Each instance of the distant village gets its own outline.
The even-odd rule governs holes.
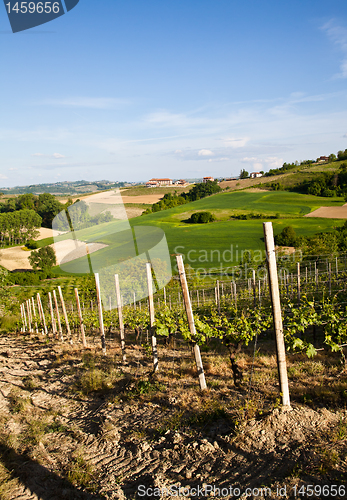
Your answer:
[[[146,182],[146,187],[150,188],[161,187],[167,187],[171,186],[184,187],[188,186],[189,184],[186,180],[182,179],[175,181],[169,178],[153,178]],[[202,181],[203,183],[212,182],[219,180],[211,176],[205,176]],[[257,178],[263,176],[263,172],[253,172],[248,176],[251,178]],[[234,177],[232,178],[225,178],[221,179],[227,181],[238,180],[240,177]]]

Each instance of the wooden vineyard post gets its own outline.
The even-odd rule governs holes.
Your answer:
[[[37,300],[38,308],[40,315],[41,320],[43,324],[44,330],[45,335],[48,336],[48,330],[47,328],[45,316],[40,295],[41,294],[37,293]]]
[[[191,337],[193,341],[196,336],[196,332],[193,314],[191,305],[190,301],[188,287],[185,272],[182,256],[177,254],[176,258],[182,290],[184,302],[188,320]],[[205,377],[199,346],[197,343],[194,343],[194,352],[199,381],[200,387],[202,391],[207,389]]]
[[[27,322],[26,318],[25,307],[24,303],[22,303],[21,308],[23,320],[23,333],[27,331]]]
[[[219,280],[217,280],[216,285],[217,299],[218,309],[219,315],[220,313],[220,285]]]
[[[155,318],[154,313],[153,290],[152,278],[151,269],[151,263],[146,263],[147,282],[148,290],[148,303],[150,319],[150,328],[152,344],[153,366],[153,373],[155,373],[158,369],[157,341],[156,337],[154,333],[154,324]]]
[[[163,294],[164,302],[165,308],[167,304],[166,297],[166,289],[167,288],[163,287]]]
[[[277,360],[280,386],[280,391],[282,395],[282,402],[283,406],[290,406],[290,401],[286,363],[285,346],[284,342],[280,300],[275,250],[272,223],[266,221],[263,225],[266,251],[268,268],[270,292],[273,314],[274,327],[276,339]]]
[[[62,342],[64,341],[62,329],[59,310],[58,303],[55,290],[53,290],[53,296],[56,312],[58,326],[60,339]]]
[[[134,291],[133,293],[133,303],[134,309],[136,312],[136,295]]]
[[[30,302],[28,299],[26,302],[26,306],[28,318],[29,333],[31,333],[33,332],[32,325],[32,320],[31,313]]]
[[[33,317],[35,321],[35,328],[37,335],[38,333],[38,327],[37,323],[36,314],[35,304],[34,297],[31,297],[32,308],[33,312]]]
[[[261,308],[261,282],[259,279],[258,283],[258,287],[259,303],[259,308]]]
[[[335,260],[335,266],[336,278],[338,278],[338,258],[336,255]]]
[[[60,286],[58,286],[58,290],[62,307],[62,309],[64,317],[67,330],[67,333],[70,344],[73,344],[71,332],[68,319],[65,303],[63,296],[62,291]]]
[[[83,321],[82,311],[81,309],[79,297],[78,290],[76,287],[74,290],[75,292],[76,302],[79,320],[81,334],[82,344],[85,349],[87,346],[87,344],[85,336],[85,331]]]
[[[331,295],[331,263],[329,263],[328,266],[328,274],[329,290],[329,295]]]
[[[300,264],[298,261],[297,266],[297,295],[298,305],[300,305],[301,299],[301,289],[300,272]]]
[[[53,308],[52,297],[50,292],[48,292],[49,305],[51,318],[52,330],[53,337],[54,339],[57,334],[57,331]]]
[[[234,296],[235,306],[236,311],[237,309],[237,291],[236,282],[233,282]]]
[[[255,270],[252,270],[252,280],[253,290],[254,304],[254,308],[256,308],[256,294],[257,296],[256,289],[256,274]]]
[[[120,293],[119,278],[118,274],[115,274],[115,281],[116,293],[117,305],[119,322],[120,334],[121,342],[122,358],[124,364],[126,361],[125,342],[124,327],[122,309],[121,295]]]
[[[96,290],[97,294],[97,301],[99,317],[100,334],[101,338],[102,349],[103,355],[106,355],[106,341],[104,329],[103,314],[102,308],[102,304],[100,290],[99,274],[95,273]]]
[[[316,261],[315,264],[315,275],[316,289],[318,292],[318,283],[319,279],[318,270],[316,266]]]

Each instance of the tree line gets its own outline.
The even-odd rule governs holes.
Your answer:
[[[72,204],[72,200],[70,199],[67,204],[62,204],[52,195],[48,193],[44,193],[37,196],[31,193],[27,193],[13,198],[9,198],[6,202],[0,203],[0,214],[11,213],[23,210],[29,210],[33,211],[40,216],[42,227],[51,228],[54,217],[61,211],[68,206]]]
[[[38,236],[37,228],[41,227],[42,219],[40,215],[33,210],[29,209],[21,209],[21,210],[5,213],[0,213],[0,238],[1,246],[8,246],[22,244],[27,242]]]
[[[148,208],[142,215],[153,213],[171,208],[194,201],[198,200],[205,197],[222,191],[220,187],[216,181],[208,181],[205,183],[198,183],[193,186],[187,193],[182,193],[178,195],[176,190],[174,193],[169,193],[165,194],[163,198],[158,202],[152,205],[152,207]]]

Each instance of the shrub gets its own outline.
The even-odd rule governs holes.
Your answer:
[[[197,212],[193,214],[189,220],[189,222],[194,223],[207,223],[212,222],[216,220],[213,214],[209,212]]]
[[[295,246],[297,239],[297,237],[294,228],[291,226],[286,226],[282,231],[280,234],[275,236],[275,241],[276,245],[283,246]]]
[[[34,250],[38,248],[38,243],[35,241],[31,239],[26,243],[26,247],[32,250]]]

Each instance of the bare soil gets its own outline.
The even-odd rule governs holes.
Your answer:
[[[347,219],[347,204],[342,205],[344,206],[338,207],[321,207],[314,211],[310,213],[305,215],[305,217],[309,217],[330,218],[343,219]]]
[[[97,346],[84,352],[78,347],[59,344],[28,336],[2,335],[0,343],[0,498],[27,500],[164,498],[164,495],[140,495],[141,489],[173,487],[202,488],[209,484],[225,490],[223,494],[209,495],[219,498],[264,498],[263,488],[270,488],[272,498],[307,498],[294,493],[294,486],[345,484],[347,477],[346,410],[330,411],[324,407],[316,409],[295,402],[290,410],[274,406],[263,411],[255,409],[255,398],[247,399],[247,388],[236,388],[227,377],[225,385],[217,384],[221,377],[226,378],[231,370],[223,365],[216,371],[210,362],[206,372],[215,374],[213,387],[203,394],[199,392],[189,360],[190,352],[170,349],[160,353],[162,376],[148,377],[150,361],[144,348],[132,345],[128,349],[129,364],[121,366],[120,351],[112,340],[108,342],[109,374],[114,370],[114,382],[103,390],[83,394],[81,380],[98,374],[92,363],[86,371],[86,356],[92,356]],[[184,494],[185,498],[207,498],[201,492],[197,495]],[[277,487],[286,488],[286,495],[277,493]],[[146,387],[157,387],[155,391],[146,391]],[[312,498],[334,498],[320,495]],[[247,488],[260,490],[247,493]],[[339,499],[345,495],[334,495]]]

